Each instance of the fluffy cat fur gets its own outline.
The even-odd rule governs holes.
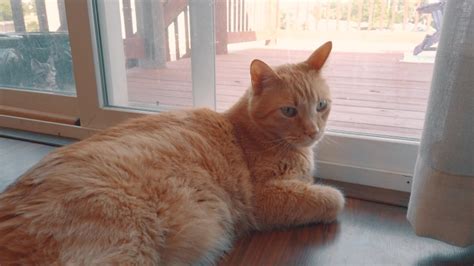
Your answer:
[[[134,119],[99,133],[83,141],[55,150],[22,176],[0,195],[0,264],[75,265],[205,265],[215,263],[224,252],[230,249],[235,238],[251,230],[263,230],[319,222],[333,222],[344,206],[344,197],[337,189],[312,183],[313,155],[312,146],[321,138],[330,109],[330,96],[328,87],[319,72],[331,50],[332,43],[328,42],[315,51],[305,62],[280,66],[274,69],[255,59],[250,68],[252,85],[242,98],[226,113],[218,113],[205,109],[171,112]],[[288,118],[281,108],[296,107],[297,114]],[[323,99],[329,104],[325,109],[317,107]]]

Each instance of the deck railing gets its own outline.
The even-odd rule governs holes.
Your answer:
[[[362,30],[387,29],[395,30],[395,24],[401,25],[401,29],[396,30],[409,31],[417,30],[422,18],[425,25],[431,25],[431,17],[426,15],[422,16],[416,11],[416,8],[430,1],[424,0],[353,0],[351,1],[297,1],[292,5],[296,8],[293,12],[295,17],[304,17],[305,19],[299,23],[283,21],[281,26],[290,29],[308,29],[308,22],[313,19],[314,29],[324,29],[325,25],[328,21],[334,21],[336,24],[334,30],[345,30],[349,29]],[[292,12],[282,12],[283,17]],[[410,23],[413,27],[408,27]]]
[[[37,21],[38,27],[37,31],[42,32],[50,32],[65,31],[67,30],[66,13],[65,14],[64,0],[56,0],[58,9],[59,19],[60,24],[58,28],[54,29],[50,29],[47,13],[46,3],[52,3],[53,0],[34,0],[35,12],[37,17]],[[27,30],[25,19],[25,13],[23,9],[23,4],[21,0],[9,0],[11,11],[12,19],[14,27],[14,31],[17,33],[26,32]]]
[[[299,0],[290,1],[274,0],[216,0],[215,4],[216,22],[216,52],[220,54],[227,53],[227,44],[259,40],[264,40],[269,43],[278,38],[279,31],[286,30],[294,31],[327,30],[343,31],[348,30],[397,30],[401,31],[428,30],[432,17],[428,14],[420,14],[415,10],[418,6],[425,4],[426,0],[359,0],[337,1]],[[135,65],[158,67],[163,67],[167,61],[188,57],[191,51],[189,20],[189,5],[188,0],[118,0],[121,7],[122,30],[125,47],[125,57]],[[66,15],[64,7],[64,0],[56,0],[57,4],[60,24],[58,28],[51,29],[47,12],[46,4],[50,4],[52,0],[34,0],[35,11],[37,16],[37,32],[66,31]],[[9,0],[15,33],[28,32],[21,0]]]

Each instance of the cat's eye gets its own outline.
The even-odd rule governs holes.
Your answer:
[[[327,108],[328,104],[327,100],[322,99],[324,100],[320,100],[317,105],[316,109],[318,112],[322,112],[323,111]]]
[[[297,115],[297,113],[298,113],[296,108],[292,107],[283,107],[282,106],[281,111],[286,117],[293,117]]]

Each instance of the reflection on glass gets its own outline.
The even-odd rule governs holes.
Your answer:
[[[37,90],[61,94],[75,95],[75,85],[73,75],[71,52],[65,17],[64,0],[45,0],[41,1],[27,0],[16,0],[10,1],[0,0],[0,87],[8,88]]]

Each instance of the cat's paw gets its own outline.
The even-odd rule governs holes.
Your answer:
[[[324,210],[321,218],[321,222],[328,223],[335,221],[343,209],[345,204],[345,199],[342,193],[338,189],[328,186],[324,186],[321,188],[323,195],[324,199],[323,204],[325,206],[321,206]]]

